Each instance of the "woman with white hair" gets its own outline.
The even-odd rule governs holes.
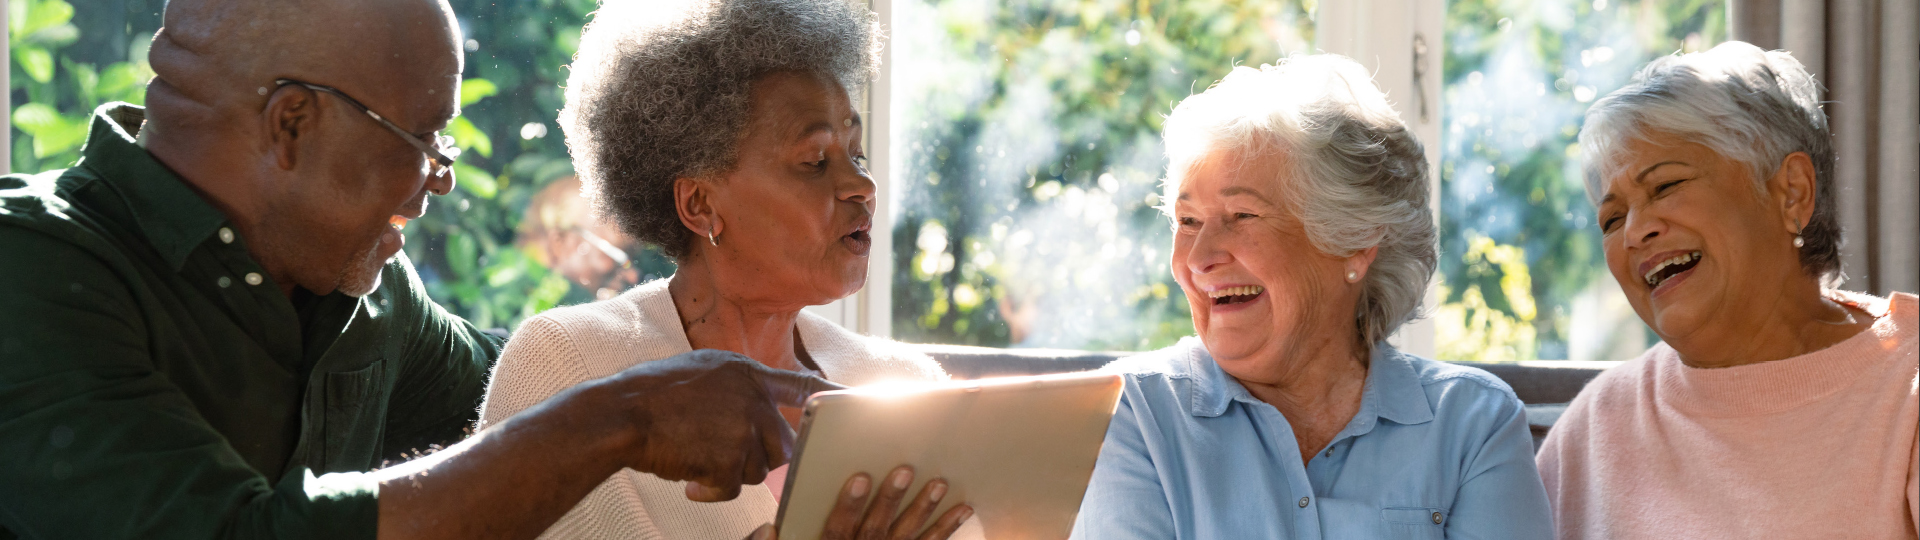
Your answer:
[[[773,368],[812,373],[849,386],[889,380],[939,380],[948,377],[932,359],[889,342],[855,334],[801,309],[850,296],[866,282],[875,186],[865,169],[860,118],[850,98],[873,72],[883,38],[870,10],[849,0],[677,0],[604,4],[584,31],[569,81],[561,122],[587,195],[627,234],[657,246],[678,264],[672,277],[643,284],[609,300],[552,310],[523,322],[500,358],[481,409],[480,427],[496,423],[572,387],[643,362],[665,359],[695,348],[739,352]],[[764,476],[743,470],[742,490],[728,494],[627,469],[614,474],[548,530],[542,538],[640,538],[740,540],[774,520],[784,467]],[[964,503],[933,517],[947,486],[935,478],[909,498],[914,471],[904,466],[876,479],[860,473],[847,481],[826,538],[946,538],[972,513]],[[768,447],[765,465],[784,463],[786,448]],[[790,442],[789,426],[767,425],[757,429],[782,431]]]
[[[1580,135],[1588,196],[1597,206],[1606,263],[1636,312],[1663,341],[1636,359],[1605,372],[1585,387],[1551,431],[1537,456],[1562,538],[1913,538],[1920,519],[1920,454],[1915,454],[1920,404],[1917,394],[1916,297],[1906,292],[1883,298],[1838,290],[1840,238],[1832,179],[1835,151],[1814,78],[1787,53],[1731,41],[1706,52],[1665,57],[1648,64],[1628,85],[1593,104]]]
[[[1197,337],[1108,367],[1125,374],[1125,388],[1074,530],[1075,539],[1298,538],[1545,538],[1551,534],[1547,503],[1536,469],[1522,404],[1507,385],[1484,371],[1409,356],[1387,345],[1386,338],[1415,315],[1437,260],[1424,151],[1361,66],[1341,56],[1296,56],[1259,69],[1237,68],[1215,86],[1182,102],[1165,121],[1165,141],[1170,160],[1163,207],[1176,223],[1172,269],[1190,304]]]

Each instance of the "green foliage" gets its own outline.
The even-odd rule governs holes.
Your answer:
[[[1171,234],[1167,220],[1154,208],[1164,166],[1158,132],[1173,103],[1212,83],[1237,64],[1269,62],[1311,44],[1310,3],[1228,0],[1125,2],[1106,0],[919,0],[896,3],[894,76],[898,137],[893,147],[900,164],[893,176],[901,201],[894,230],[893,331],[897,339],[928,342],[1136,350],[1160,347],[1192,332],[1186,301],[1168,271]]]
[[[468,39],[461,98],[462,114],[447,130],[464,152],[454,167],[459,190],[431,201],[427,215],[407,226],[407,249],[434,299],[482,327],[512,327],[526,317],[557,305],[592,300],[592,294],[544,267],[514,244],[528,200],[548,183],[573,173],[556,121],[566,64],[578,46],[581,27],[597,3],[593,0],[453,0],[453,8]],[[14,0],[9,3],[14,138],[13,171],[36,171],[69,166],[77,160],[93,108],[110,101],[143,102],[145,83],[153,74],[146,62],[146,49],[160,21],[160,0]],[[645,279],[670,274],[672,263],[650,250],[630,254]]]
[[[80,0],[84,11],[63,0],[14,0],[8,3],[8,35],[10,55],[10,91],[15,106],[10,115],[13,125],[12,170],[22,172],[65,167],[76,163],[90,123],[89,115],[97,105],[112,101],[143,102],[145,81],[152,73],[144,57],[148,39],[158,22],[158,13],[143,14],[113,1],[111,6]],[[82,33],[80,29],[117,22],[123,27]]]
[[[1582,187],[1576,136],[1591,101],[1626,84],[1634,71],[1653,58],[1679,50],[1702,50],[1725,39],[1725,2],[1709,0],[1450,0],[1446,17],[1444,113],[1442,138],[1441,273],[1445,287],[1438,320],[1441,358],[1449,360],[1568,358],[1575,297],[1591,289],[1595,280],[1606,279],[1592,210]],[[1489,263],[1494,252],[1523,255],[1525,264]],[[1517,280],[1531,283],[1522,290],[1509,286]],[[1507,327],[1528,324],[1531,331]]]

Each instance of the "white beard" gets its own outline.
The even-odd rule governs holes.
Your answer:
[[[342,270],[336,291],[351,297],[361,297],[373,292],[381,283],[381,271],[386,261],[376,260],[379,247],[378,240],[348,263]]]

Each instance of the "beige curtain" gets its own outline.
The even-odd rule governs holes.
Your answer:
[[[1839,214],[1844,231],[1843,268],[1848,278],[1845,288],[1879,294],[1920,291],[1920,0],[1730,0],[1731,37],[1768,49],[1785,49],[1806,65],[1827,88],[1825,99],[1838,157],[1835,177]]]

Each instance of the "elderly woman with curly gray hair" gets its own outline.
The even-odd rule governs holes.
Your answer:
[[[612,299],[549,311],[523,322],[497,365],[481,411],[480,426],[496,423],[582,382],[698,348],[735,351],[774,368],[817,374],[849,386],[888,380],[939,380],[948,377],[930,358],[883,341],[850,332],[801,309],[847,297],[865,284],[876,185],[865,170],[860,116],[851,99],[874,69],[882,38],[871,11],[847,0],[682,0],[607,3],[584,30],[560,120],[588,197],[625,232],[672,256],[679,267],[672,277],[640,285]],[[743,472],[742,489],[732,494],[623,469],[547,530],[543,538],[690,538],[734,540],[768,533],[777,501],[783,468],[764,475]],[[971,516],[966,504],[931,516],[946,491],[944,481],[929,481],[909,500],[914,473],[904,466],[877,480],[860,474],[848,480],[826,536],[870,538],[946,538]],[[765,464],[782,463],[784,449],[768,448]],[[790,441],[789,425],[766,425],[757,429],[782,431]]]
[[[1550,432],[1538,456],[1561,538],[1915,538],[1920,521],[1920,390],[1920,327],[1913,293],[1879,297],[1839,290],[1841,237],[1834,188],[1835,149],[1814,76],[1788,53],[1731,41],[1704,52],[1663,57],[1643,68],[1631,83],[1592,105],[1580,136],[1587,192],[1596,207],[1606,265],[1637,314],[1663,341],[1630,362],[1604,372],[1582,390]]]
[[[1187,296],[1197,336],[1160,351],[1120,361],[1107,369],[1124,373],[1125,387],[1072,536],[1087,539],[1316,538],[1548,538],[1553,532],[1522,404],[1508,386],[1486,372],[1399,353],[1384,340],[1415,315],[1436,264],[1436,235],[1423,150],[1361,66],[1341,56],[1296,56],[1262,68],[1237,68],[1215,86],[1178,104],[1164,125],[1169,164],[1164,199],[1175,228],[1171,271]]]

